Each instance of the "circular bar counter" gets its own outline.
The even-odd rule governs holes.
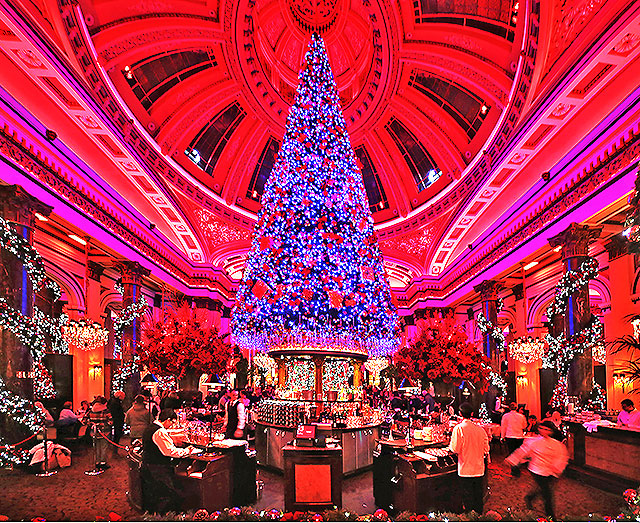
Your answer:
[[[338,439],[343,450],[342,456],[343,464],[343,475],[348,476],[364,471],[373,465],[373,455],[379,434],[380,424],[353,428],[342,428],[320,429],[327,435]],[[284,471],[283,447],[290,443],[295,438],[296,428],[268,424],[256,421],[255,444],[258,464],[280,472]]]

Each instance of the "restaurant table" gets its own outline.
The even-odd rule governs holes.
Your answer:
[[[294,445],[285,445],[282,450],[284,462],[284,511],[319,511],[342,506],[342,447],[337,445],[333,448],[325,447],[302,447]]]

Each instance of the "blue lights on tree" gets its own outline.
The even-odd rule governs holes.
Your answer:
[[[399,345],[399,328],[397,312],[387,280],[359,165],[348,136],[335,83],[322,38],[313,34],[294,101],[289,114],[282,146],[265,188],[250,251],[233,310],[232,330],[239,345],[256,350],[269,350],[287,348],[330,349],[381,355],[391,353]]]

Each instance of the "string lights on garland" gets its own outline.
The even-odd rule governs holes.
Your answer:
[[[504,351],[505,347],[505,336],[503,330],[488,320],[482,312],[479,312],[476,320],[478,329],[485,335],[489,334],[496,342],[496,350],[500,352]],[[496,306],[496,313],[499,314],[503,307],[503,302],[502,298],[498,298]]]
[[[29,276],[32,283],[34,294],[45,288],[49,288],[52,292],[54,301],[59,300],[62,294],[60,288],[54,281],[50,280],[46,274],[43,261],[39,253],[30,244],[26,239],[17,233],[8,221],[0,216],[0,247],[15,255],[22,263]]]
[[[567,386],[567,375],[560,375],[557,383],[553,391],[551,399],[549,403],[551,407],[558,408],[564,408],[568,401]]]
[[[287,121],[285,135],[275,164],[266,184],[250,250],[232,314],[232,330],[239,345],[255,352],[281,349],[294,343],[306,348],[340,348],[344,352],[383,356],[396,350],[400,342],[399,319],[384,268],[358,160],[351,146],[336,87],[322,38],[314,33],[300,77],[300,82]]]
[[[593,358],[598,362],[602,363],[606,362],[606,350],[604,342],[604,328],[599,318],[592,314],[590,320],[586,326],[568,339],[562,331],[556,337],[549,333],[545,336],[548,346],[547,352],[543,357],[542,368],[555,368],[559,376],[559,380],[554,391],[552,400],[556,401],[561,406],[566,399],[567,377],[571,363],[576,356],[590,350]],[[549,320],[555,315],[565,314],[569,298],[588,284],[590,280],[596,278],[598,274],[598,264],[596,258],[588,257],[580,266],[579,271],[569,271],[563,275],[556,286],[554,299],[547,309],[546,313]]]
[[[35,408],[33,403],[10,391],[0,376],[0,413],[8,417],[15,423],[24,427],[29,433],[33,434],[38,432],[42,429],[45,420],[43,414]],[[21,465],[28,463],[31,457],[27,452],[6,444],[0,437],[0,466]]]
[[[546,314],[549,321],[555,315],[562,315],[565,313],[568,300],[570,296],[586,285],[591,279],[595,279],[598,275],[598,263],[596,259],[592,257],[588,257],[581,265],[578,271],[569,270],[560,279],[556,286],[554,299],[547,309]]]
[[[118,391],[124,391],[127,380],[134,374],[139,371],[139,358],[135,355],[132,361],[125,362],[117,368],[112,377],[111,392],[114,393]]]
[[[478,415],[479,419],[486,423],[491,423],[491,419],[487,408],[486,403],[482,402],[480,406]]]

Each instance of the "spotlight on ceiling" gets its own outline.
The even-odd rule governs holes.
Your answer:
[[[541,177],[545,182],[549,180],[551,176],[551,173],[548,171],[544,171],[546,172],[541,173]]]
[[[55,131],[48,129],[47,128],[45,135],[46,139],[51,142],[52,142],[57,138],[57,134]]]
[[[87,240],[75,234],[69,234],[68,236],[75,241],[83,245],[87,245]]]
[[[46,222],[50,220],[45,216],[37,212],[34,215],[36,216],[34,217],[40,221]]]
[[[524,265],[523,269],[526,271],[534,267],[540,263],[537,261],[533,261],[529,263],[525,265]]]
[[[489,107],[485,104],[484,103],[481,107],[480,111],[482,115],[486,115],[489,109]]]

